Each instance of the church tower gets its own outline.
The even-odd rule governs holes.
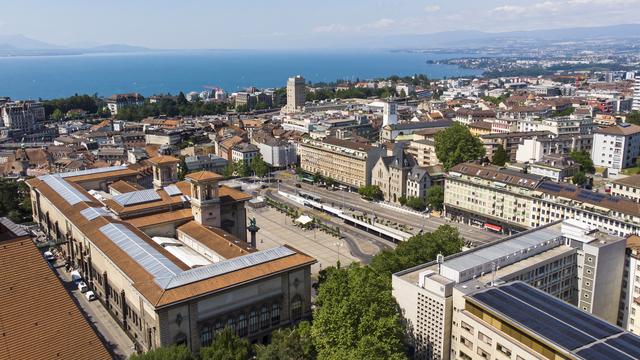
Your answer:
[[[223,177],[219,175],[208,171],[202,171],[189,174],[184,179],[191,184],[191,205],[192,213],[196,222],[204,226],[217,227],[221,227],[220,204],[220,200],[218,194],[218,183]]]

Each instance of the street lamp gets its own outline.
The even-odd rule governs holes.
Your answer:
[[[340,248],[345,245],[344,244],[342,241],[341,237],[340,239],[341,240],[336,242],[333,244],[337,247],[338,251],[338,264],[340,264]]]

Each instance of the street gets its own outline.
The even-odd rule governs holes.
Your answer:
[[[126,334],[122,328],[116,322],[100,302],[96,300],[89,302],[84,295],[78,290],[73,282],[69,273],[65,270],[64,266],[58,265],[55,269],[71,296],[87,319],[89,323],[103,340],[107,347],[117,359],[126,359],[135,352],[134,343]],[[63,263],[59,259],[56,263]]]
[[[295,177],[288,173],[280,173],[275,176],[283,181],[275,186],[279,186],[280,190],[295,194],[299,190],[319,196],[324,203],[332,204],[337,207],[351,209],[367,214],[374,214],[379,218],[384,218],[404,225],[411,230],[407,231],[416,235],[420,230],[429,231],[434,231],[440,226],[446,224],[456,228],[465,239],[467,241],[477,246],[494,241],[502,237],[503,235],[495,233],[468,225],[449,221],[443,218],[433,217],[427,218],[409,213],[402,212],[386,207],[374,202],[369,202],[362,199],[360,195],[355,192],[351,192],[339,190],[335,191],[328,190],[324,188],[297,181]],[[300,188],[296,188],[296,184],[300,184]]]

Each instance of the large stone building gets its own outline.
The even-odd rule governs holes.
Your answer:
[[[111,96],[106,99],[108,109],[112,115],[117,115],[119,110],[127,107],[134,106],[141,106],[144,102],[144,97],[137,93],[130,93],[126,94],[116,94]]]
[[[214,333],[231,326],[239,336],[248,338],[252,342],[267,342],[272,331],[309,316],[311,291],[310,268],[314,259],[286,245],[260,251],[246,241],[246,218],[244,204],[251,196],[237,190],[217,184],[221,176],[205,171],[189,174],[186,181],[171,183],[175,178],[177,160],[163,155],[152,159],[155,189],[138,190],[136,186],[118,186],[124,193],[110,195],[105,191],[116,181],[136,182],[137,172],[123,166],[41,176],[28,181],[33,201],[33,219],[53,241],[60,243],[68,262],[79,269],[100,301],[140,348],[145,350],[173,344],[184,344],[194,352],[211,343]]]
[[[12,102],[5,102],[0,105],[0,120],[2,120],[0,125],[5,127],[20,134],[32,132],[37,130],[45,120],[45,111],[42,103],[34,101],[16,101]]]
[[[445,182],[444,208],[448,218],[499,232],[508,233],[533,228],[564,219],[575,219],[597,227],[603,230],[620,235],[628,235],[640,232],[640,206],[637,202],[623,198],[594,192],[579,188],[574,185],[552,182],[537,175],[520,173],[512,170],[489,165],[485,166],[471,163],[455,165],[450,171]]]
[[[332,137],[328,137],[323,140],[317,140],[306,138],[301,141],[298,146],[298,153],[300,157],[300,166],[305,172],[313,174],[318,173],[325,177],[329,177],[342,184],[353,188],[357,188],[371,184],[371,176],[373,167],[383,151],[382,149],[369,145],[346,140],[341,140]]]
[[[372,169],[372,176],[371,185],[377,186],[381,189],[385,201],[398,204],[401,198],[406,196],[407,184],[408,175],[415,165],[413,158],[404,154],[404,149],[400,144],[396,144],[393,150],[393,155],[380,157]]]
[[[619,321],[620,296],[625,255],[625,239],[597,231],[594,227],[572,220],[566,220],[531,230],[488,244],[397,273],[392,276],[393,293],[412,332],[417,359],[512,359],[518,349],[518,359],[554,358],[573,359],[577,357],[561,347],[549,345],[565,357],[547,357],[548,347],[538,346],[519,336],[515,329],[522,329],[524,317],[507,328],[489,317],[481,316],[472,308],[465,306],[468,296],[504,286],[519,288],[522,293],[535,293],[543,297],[545,301],[508,301],[509,295],[495,301],[524,316],[544,322],[551,321],[526,306],[536,307],[544,304],[567,311],[574,318],[581,316],[596,320],[590,313],[608,322],[597,320],[601,327],[609,327]],[[490,328],[493,333],[502,332],[508,343],[500,341],[488,333]],[[474,333],[481,326],[483,335]],[[532,287],[544,291],[545,295]]]
[[[17,359],[57,359],[102,360],[112,359],[111,354],[74,302],[47,260],[45,260],[29,235],[24,229],[4,217],[0,217],[0,286],[2,290],[0,312],[0,326],[1,330],[0,343],[0,359],[6,360]]]

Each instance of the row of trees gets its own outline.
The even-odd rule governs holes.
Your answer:
[[[250,162],[239,160],[235,162],[229,162],[224,171],[224,176],[229,178],[235,175],[241,177],[247,177],[253,175],[261,178],[268,174],[270,170],[269,164],[262,158],[261,154],[256,155]]]
[[[120,120],[135,121],[139,121],[145,118],[162,115],[175,116],[190,116],[211,115],[224,114],[227,110],[227,104],[215,102],[204,102],[200,100],[189,102],[184,98],[184,94],[180,93],[182,96],[179,95],[176,99],[169,97],[161,98],[157,103],[151,103],[147,100],[142,106],[132,106],[121,109],[119,109],[116,118]]]
[[[435,231],[414,236],[391,250],[385,250],[374,257],[370,265],[364,266],[353,264],[347,267],[330,267],[321,271],[316,287],[318,292],[312,323],[302,322],[295,327],[274,331],[270,345],[257,345],[252,349],[245,339],[239,339],[229,328],[215,336],[211,346],[203,348],[198,356],[201,360],[216,359],[245,360],[254,354],[257,360],[374,359],[407,359],[413,344],[397,304],[392,294],[391,275],[401,270],[434,260],[438,254],[449,255],[459,252],[465,243],[456,228],[444,224]],[[145,354],[132,357],[133,360],[163,360],[168,359],[191,360],[196,358],[184,348],[173,347],[151,351]]]
[[[305,100],[308,101],[320,100],[335,99],[361,98],[376,97],[385,98],[397,95],[395,89],[389,88],[381,88],[377,89],[365,88],[352,88],[341,90],[336,90],[332,88],[320,88],[322,89],[317,89],[313,92],[307,92],[305,95]]]
[[[60,120],[64,114],[71,110],[79,109],[91,114],[95,114],[107,104],[99,98],[96,93],[92,96],[88,95],[80,95],[76,94],[70,97],[47,100],[43,101],[46,116],[50,116],[56,120]]]
[[[443,207],[444,197],[444,189],[440,186],[435,185],[430,187],[427,193],[426,201],[421,198],[411,196],[407,197],[403,196],[398,199],[401,205],[410,207],[415,210],[421,211],[424,210],[427,205],[434,210],[441,211]],[[376,185],[369,185],[358,188],[358,193],[365,199],[371,201],[379,201],[384,199],[382,190]]]

